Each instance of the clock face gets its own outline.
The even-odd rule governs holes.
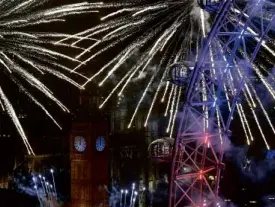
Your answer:
[[[106,144],[104,136],[99,136],[96,140],[96,147],[97,151],[101,151],[100,152],[104,150]]]
[[[85,138],[81,136],[76,136],[78,137],[75,137],[74,141],[74,145],[75,149],[79,152],[83,152],[86,148],[86,142]]]

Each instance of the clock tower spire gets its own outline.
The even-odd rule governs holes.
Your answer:
[[[108,185],[108,156],[109,152],[108,147],[108,122],[96,107],[98,101],[98,97],[90,94],[82,94],[80,96],[80,104],[73,122],[70,137],[70,153],[71,175],[71,203],[70,207],[91,207],[100,206],[104,207],[107,206],[108,196],[107,192],[104,187]]]

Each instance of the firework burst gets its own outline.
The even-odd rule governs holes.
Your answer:
[[[113,11],[99,19],[103,22],[95,27],[74,35],[81,38],[72,42],[71,46],[76,46],[84,40],[88,38],[95,38],[94,43],[75,57],[80,60],[85,59],[73,71],[77,71],[82,65],[87,63],[123,42],[131,39],[132,43],[128,45],[98,71],[89,78],[83,86],[97,78],[102,78],[98,85],[101,86],[114,74],[122,75],[120,80],[100,106],[101,109],[109,99],[115,94],[121,97],[132,83],[140,80],[149,78],[147,85],[135,109],[134,113],[128,126],[130,128],[142,102],[152,86],[156,86],[154,97],[144,125],[146,126],[154,105],[160,95],[163,103],[168,97],[170,93],[167,110],[172,109],[174,111],[169,114],[171,126],[166,132],[173,131],[174,113],[176,106],[179,102],[180,91],[180,87],[172,87],[170,83],[164,84],[168,71],[168,65],[185,60],[192,55],[194,45],[200,45],[200,38],[205,35],[210,26],[207,24],[201,24],[201,15],[208,20],[209,15],[199,8],[196,1],[160,1],[153,4],[146,2],[134,2],[111,4],[102,4],[103,8],[112,10]],[[118,71],[128,60],[133,58],[138,52],[141,53],[140,57],[134,59],[135,64],[129,70],[120,72]],[[56,43],[63,43],[69,41],[71,37],[68,37]],[[152,68],[152,62],[157,60],[159,62],[156,67]],[[90,55],[91,51],[95,51],[94,55]],[[161,90],[165,93],[161,95]]]
[[[103,86],[108,79],[115,75],[120,77],[115,86],[100,106],[101,109],[112,96],[116,95],[120,97],[124,94],[127,88],[130,88],[133,83],[140,80],[147,81],[145,85],[144,90],[137,104],[128,126],[130,128],[141,105],[145,98],[153,89],[154,93],[144,126],[146,126],[154,106],[158,101],[162,102],[166,102],[165,116],[168,116],[169,122],[166,132],[172,134],[175,125],[176,115],[180,101],[180,97],[184,91],[181,87],[171,84],[167,79],[169,76],[171,65],[188,60],[194,65],[200,53],[204,40],[211,28],[215,15],[211,15],[199,7],[196,0],[186,0],[178,1],[174,0],[149,2],[151,1],[127,1],[129,3],[103,4],[97,8],[104,8],[104,12],[109,10],[109,13],[101,16],[102,23],[70,37],[65,38],[57,42],[57,44],[71,41],[71,37],[81,37],[71,43],[72,46],[76,46],[87,38],[93,38],[93,43],[74,58],[84,61],[72,70],[77,71],[81,66],[93,60],[114,48],[119,51],[116,56],[112,57],[104,66],[97,71],[93,73],[83,86],[97,79],[99,86]],[[247,140],[248,145],[253,139],[251,129],[245,109],[249,109],[268,148],[269,148],[264,135],[255,111],[257,102],[270,126],[272,126],[270,119],[258,95],[254,85],[253,81],[250,77],[246,79],[245,88],[243,92],[245,103],[239,103],[237,109]],[[263,58],[270,63],[275,65],[271,57],[275,56],[273,41],[268,42],[263,41],[261,51],[256,58]],[[234,95],[234,82],[239,79],[244,75],[244,71],[238,70],[236,75],[229,74],[228,81],[224,86],[225,93],[227,97]],[[263,71],[266,67],[255,63],[254,68],[255,76],[260,79],[273,98],[274,96],[274,90],[263,75]],[[246,1],[236,1],[235,7],[231,8],[232,22],[236,23],[236,28],[241,29],[245,26],[235,19],[236,15],[242,12],[239,8],[244,8]],[[216,45],[211,46],[212,54],[210,57],[210,62],[215,59],[214,55],[217,51],[225,53],[217,41]],[[270,8],[266,8],[266,19],[273,17],[271,6],[274,10],[274,4],[270,3]],[[205,88],[205,93],[202,94],[202,100],[207,102],[207,85],[203,82],[201,87]],[[254,25],[256,27],[247,27],[248,32],[254,35],[258,33],[258,28]],[[125,70],[124,64],[135,58],[135,64]],[[261,40],[258,37],[251,38],[251,46]],[[215,77],[219,71],[212,70],[211,75]],[[187,73],[192,73],[192,67],[190,66]],[[204,124],[207,129],[208,126],[208,120]],[[141,54],[138,58],[134,55]],[[243,17],[248,17],[245,13]],[[122,50],[122,45],[126,45]],[[206,111],[206,121],[208,116]],[[266,52],[269,56],[265,57]],[[228,105],[230,109],[230,103]]]
[[[73,70],[59,63],[66,60],[78,65],[80,61],[54,50],[49,46],[54,44],[58,38],[64,38],[69,35],[49,32],[34,32],[33,30],[35,25],[39,25],[44,23],[59,22],[63,22],[65,16],[98,11],[92,9],[98,4],[80,3],[66,5],[45,9],[41,7],[48,1],[42,0],[18,0],[14,1],[4,0],[0,2],[2,10],[0,17],[0,54],[1,74],[2,78],[9,78],[18,88],[22,92],[34,103],[43,110],[48,117],[60,128],[58,124],[44,106],[27,90],[29,86],[40,92],[50,100],[54,102],[64,111],[69,111],[54,95],[52,91],[38,79],[41,75],[50,74],[71,84],[83,90],[83,86],[67,76],[66,72],[71,72]],[[34,154],[18,118],[15,110],[3,88],[0,84],[0,101],[1,109],[6,112],[13,122],[25,145],[29,154]],[[86,80],[86,77],[76,72],[73,72],[77,75]],[[61,43],[57,46],[68,47],[72,46]],[[73,47],[78,50],[83,50],[79,47]]]

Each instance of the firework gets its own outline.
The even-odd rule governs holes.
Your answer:
[[[144,126],[146,126],[153,108],[158,101],[166,103],[165,115],[169,120],[166,132],[172,134],[177,111],[180,104],[180,94],[185,91],[167,81],[167,77],[170,71],[170,65],[188,60],[195,63],[200,53],[204,41],[215,19],[208,13],[199,7],[196,0],[170,1],[156,1],[152,3],[146,0],[141,2],[137,1],[128,1],[128,3],[105,4],[99,5],[97,9],[111,10],[108,14],[99,18],[102,23],[72,36],[81,38],[73,40],[69,37],[59,40],[56,44],[69,42],[72,46],[76,46],[84,40],[93,39],[92,44],[75,57],[79,60],[84,60],[72,71],[77,71],[83,65],[97,58],[113,48],[122,49],[101,68],[97,72],[92,71],[90,77],[83,86],[96,79],[101,87],[113,75],[120,77],[114,88],[100,106],[101,109],[111,97],[116,95],[121,97],[132,85],[138,81],[142,84],[143,91],[128,125],[130,128],[141,105],[150,91],[154,91],[153,97]],[[245,80],[243,95],[246,102],[237,104],[237,111],[249,145],[253,138],[245,109],[250,111],[268,149],[269,148],[256,114],[256,99],[269,125],[272,126],[270,119],[259,98],[252,79],[251,74]],[[230,18],[236,28],[244,30],[252,36],[250,45],[261,43],[261,50],[256,58],[266,59],[269,63],[274,65],[273,55],[275,56],[273,40],[263,41],[258,36],[260,28],[245,25],[241,19],[237,19],[237,15],[241,13],[239,8],[243,8],[242,1],[236,1],[230,12]],[[246,72],[238,69],[237,73],[231,74],[228,64],[224,69],[229,78],[224,85],[224,92],[227,99],[235,95],[235,85]],[[274,89],[263,74],[266,66],[261,67],[256,62],[252,68],[257,76],[274,99]],[[214,54],[225,54],[230,52],[224,50],[218,42],[210,47],[210,65],[214,68]],[[200,86],[203,88],[202,101],[207,101],[211,93],[216,97],[214,88],[208,88],[205,79]],[[266,19],[270,20],[273,16],[274,3],[270,3],[266,9]],[[204,130],[207,131],[209,124],[208,106],[205,106]],[[221,70],[212,69],[210,75],[216,79],[223,74]],[[239,48],[241,58],[246,58],[244,54],[254,55]],[[130,68],[122,67],[130,60],[135,63]],[[242,18],[249,18],[248,14],[244,13]],[[191,66],[187,73],[192,73]],[[227,104],[230,110],[229,100]],[[223,123],[218,120],[219,125]],[[145,78],[140,78],[145,74]],[[217,110],[217,114],[222,113]],[[136,57],[137,52],[140,56]],[[122,45],[126,45],[123,49]]]
[[[2,10],[0,17],[0,40],[1,44],[0,51],[0,63],[2,67],[2,77],[10,79],[18,88],[22,92],[34,103],[43,110],[48,117],[59,127],[60,127],[51,114],[47,110],[27,89],[29,87],[35,88],[49,99],[54,102],[64,111],[69,111],[54,95],[52,91],[38,79],[43,75],[50,74],[71,84],[83,90],[81,85],[66,75],[73,71],[69,68],[61,64],[62,61],[69,61],[73,64],[79,64],[80,61],[54,50],[50,49],[49,45],[55,45],[57,38],[64,38],[70,35],[48,32],[34,32],[30,27],[44,23],[63,22],[65,16],[84,13],[97,12],[94,8],[100,3],[88,4],[90,3],[79,3],[59,6],[46,9],[40,7],[48,1],[42,0],[19,0],[11,1],[5,0],[0,2]],[[12,120],[26,147],[29,154],[34,154],[18,118],[15,110],[3,88],[0,84],[0,104],[3,111],[7,113]],[[67,45],[62,42],[56,46],[68,47],[72,47],[78,50],[82,50],[80,47]],[[73,72],[85,81],[86,77],[76,72]],[[74,39],[78,39],[76,36]]]
[[[131,85],[132,83],[143,79],[141,74],[146,74],[145,78],[149,80],[130,120],[128,127],[131,127],[133,121],[137,113],[142,102],[154,85],[158,86],[146,120],[145,125],[146,126],[150,116],[153,106],[158,101],[158,96],[162,96],[162,101],[167,100],[168,88],[172,89],[166,109],[166,115],[169,116],[169,126],[167,132],[168,133],[174,122],[176,109],[175,108],[179,102],[179,98],[175,98],[179,92],[179,88],[173,86],[168,82],[164,84],[168,70],[168,66],[174,63],[182,61],[189,57],[192,49],[190,42],[194,41],[198,43],[198,38],[208,31],[206,25],[202,24],[200,18],[203,13],[208,20],[208,15],[197,5],[196,1],[173,1],[153,3],[138,3],[134,2],[111,4],[102,4],[102,8],[109,9],[118,9],[100,18],[103,23],[72,36],[82,37],[70,43],[74,47],[83,40],[92,38],[96,41],[88,48],[75,57],[83,61],[73,70],[75,71],[85,64],[101,55],[105,52],[132,37],[136,37],[131,44],[127,45],[124,49],[89,78],[83,86],[94,80],[95,78],[102,79],[99,83],[99,86],[103,86],[110,76],[119,72],[122,66],[138,52],[143,51],[140,57],[134,60],[135,64],[126,73],[122,72],[121,79],[100,106],[101,109],[111,97],[116,94],[121,97]],[[160,55],[160,61],[158,65],[152,69],[152,63]],[[70,40],[70,36],[56,43],[64,43]],[[91,51],[95,51],[95,53],[91,55]],[[196,34],[197,32],[202,34]]]

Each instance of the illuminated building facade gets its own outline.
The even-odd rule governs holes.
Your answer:
[[[108,120],[95,108],[98,104],[98,97],[90,94],[81,94],[80,96],[79,105],[73,121],[69,137],[70,143],[70,149],[69,153],[70,161],[70,186],[71,190],[70,197],[71,198],[70,207],[96,207],[100,206],[103,207],[108,206],[108,195],[106,189],[108,185],[109,177],[109,151],[108,147],[109,141],[109,135]]]

